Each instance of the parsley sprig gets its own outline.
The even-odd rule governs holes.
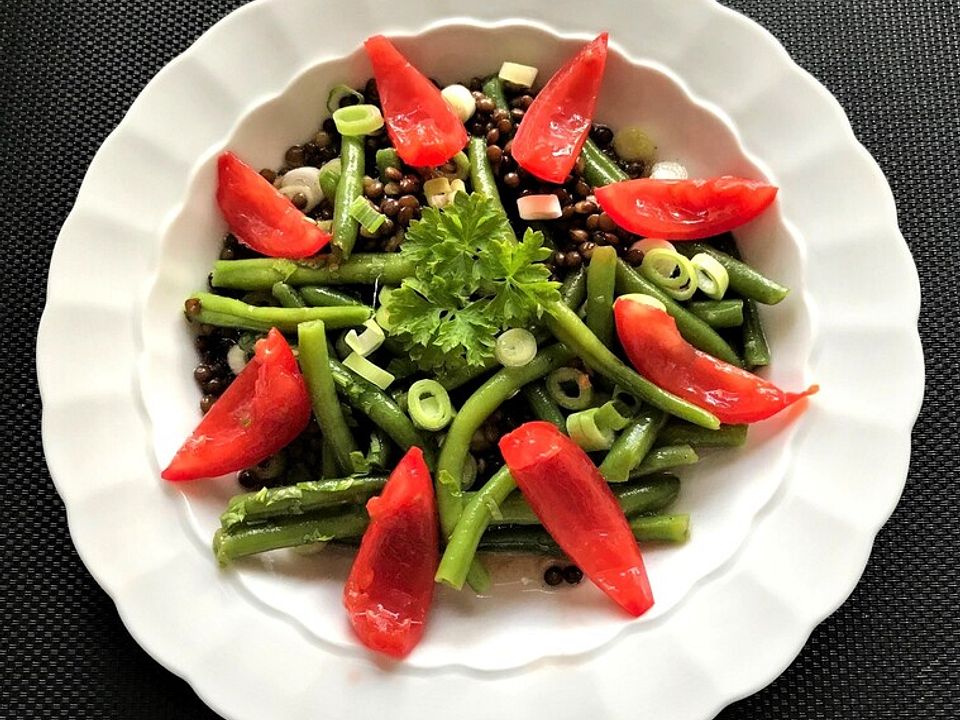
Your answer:
[[[543,314],[545,305],[559,299],[559,283],[549,280],[550,270],[543,262],[551,255],[542,234],[528,229],[520,241],[515,240],[507,219],[491,200],[482,194],[457,193],[452,203],[442,210],[426,208],[420,221],[411,224],[400,252],[417,267],[414,276],[406,279],[386,300],[391,335],[397,337],[413,359],[425,370],[451,372],[464,367],[483,365],[493,357],[496,334],[507,328],[528,326]]]

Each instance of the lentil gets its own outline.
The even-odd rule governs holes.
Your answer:
[[[594,123],[590,132],[590,136],[599,147],[603,148],[609,147],[613,140],[614,134],[611,128],[602,124]]]
[[[400,209],[400,205],[398,201],[389,197],[381,203],[380,211],[388,217],[395,217],[398,213]]]
[[[561,567],[556,565],[550,565],[544,572],[544,582],[549,586],[559,586],[563,581],[563,571]]]
[[[293,168],[302,166],[304,163],[304,151],[302,147],[298,145],[294,145],[287,150],[285,154],[285,162]]]

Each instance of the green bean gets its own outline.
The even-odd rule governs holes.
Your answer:
[[[618,436],[599,467],[600,472],[608,482],[615,483],[626,482],[629,478],[631,471],[638,466],[652,448],[658,432],[667,421],[664,412],[648,408],[640,412]]]
[[[295,485],[273,488],[263,488],[259,491],[233,496],[221,518],[221,528],[231,530],[240,525],[249,525],[265,521],[305,514],[337,506],[362,503],[372,496],[381,492],[387,480],[385,476],[353,476],[343,478],[302,482]]]
[[[273,285],[271,292],[274,299],[278,302],[281,307],[290,308],[302,308],[307,305],[294,287],[282,282],[278,282]]]
[[[371,284],[378,281],[388,285],[399,285],[403,279],[412,275],[415,269],[414,264],[400,253],[358,253],[338,265],[328,262],[322,264],[282,259],[264,258],[237,260],[222,260],[215,262],[211,279],[212,287],[242,290],[270,290],[276,282],[285,282],[293,286],[316,285]]]
[[[315,320],[322,320],[331,328],[344,328],[360,325],[372,316],[372,310],[366,306],[331,308],[286,308],[253,306],[235,299],[208,293],[195,293],[186,302],[185,306],[189,320],[215,326],[240,328],[265,332],[274,327],[285,332],[294,332],[300,323]]]
[[[378,149],[375,156],[375,162],[380,178],[384,178],[386,174],[387,169],[392,168],[401,169],[401,161],[397,151],[393,148]]]
[[[587,296],[587,270],[582,267],[567,275],[560,288],[561,302],[571,309],[576,310],[582,305]]]
[[[593,252],[587,272],[587,297],[585,323],[604,345],[611,348],[614,335],[613,304],[617,258],[617,250],[611,246],[598,246]]]
[[[586,327],[574,311],[555,301],[547,307],[547,325],[556,338],[596,371],[624,390],[666,412],[704,427],[713,428],[720,426],[717,418],[707,411],[661,389],[638,374],[623,363]]]
[[[287,517],[251,526],[239,526],[229,531],[220,528],[216,531],[213,541],[213,553],[222,567],[239,558],[276,549],[308,545],[338,539],[356,539],[362,535],[368,523],[368,516],[362,506],[356,506],[349,511]]]
[[[535,417],[543,421],[549,422],[557,427],[561,432],[566,433],[565,419],[558,406],[549,395],[542,380],[523,387],[523,394]]]
[[[696,242],[676,243],[677,250],[688,257],[701,253],[705,253],[715,258],[727,271],[729,278],[729,287],[745,298],[751,299],[761,303],[770,305],[779,303],[788,295],[789,289],[778,284],[742,261],[707,244]]]
[[[354,373],[337,361],[331,358],[330,363],[331,371],[339,392],[347,401],[349,405],[364,413],[373,423],[381,429],[404,451],[414,446],[421,448],[430,462],[430,453],[426,441],[407,416],[392,398],[375,385]]]
[[[313,410],[324,437],[337,460],[337,465],[342,473],[347,474],[354,472],[352,454],[357,452],[357,446],[344,417],[337,395],[329,360],[325,327],[321,321],[300,324],[298,328],[299,360],[302,372],[310,393]]]
[[[305,304],[314,307],[335,307],[340,306],[363,305],[361,301],[350,295],[328,287],[316,286],[304,286],[298,290]]]
[[[485,138],[471,137],[468,146],[468,155],[470,163],[470,177],[473,191],[481,193],[492,199],[496,208],[505,213],[500,197],[492,167],[487,156],[487,144]]]
[[[462,406],[450,426],[442,447],[437,465],[436,488],[438,507],[444,537],[449,537],[459,518],[462,509],[461,486],[461,474],[471,439],[482,424],[503,402],[514,395],[525,385],[540,378],[569,361],[572,353],[558,344],[539,351],[534,359],[525,366],[503,368],[481,386]]]
[[[536,527],[513,527],[488,531],[483,537],[477,549],[481,552],[501,552],[527,554],[539,554],[555,556],[564,556],[563,552],[546,531]],[[686,514],[640,516],[631,519],[629,523],[637,542],[662,542],[678,544],[684,542],[689,538],[690,528],[690,517]]]
[[[690,445],[679,444],[664,446],[652,449],[638,466],[634,468],[630,474],[630,479],[632,480],[667,470],[671,470],[681,466],[695,464],[699,459],[698,455]]]
[[[330,442],[325,437],[322,442],[321,463],[321,478],[328,479],[334,479],[340,474],[335,452]]]
[[[762,324],[757,304],[754,300],[746,299],[744,309],[745,321],[743,325],[743,346],[745,362],[750,368],[769,365],[771,357],[769,348]]]
[[[680,481],[676,476],[664,474],[644,478],[642,482],[618,485],[614,485],[611,489],[625,515],[631,517],[641,514],[651,514],[663,511],[674,502],[680,492]],[[497,511],[489,520],[489,527],[524,526],[540,525],[541,522],[520,492],[514,492],[498,503]],[[479,492],[469,492],[464,494],[468,507],[474,501]]]
[[[494,75],[485,80],[482,86],[482,92],[495,103],[496,108],[500,109],[509,110],[509,105],[504,93],[502,80],[498,75]]]
[[[628,176],[613,160],[603,153],[593,140],[588,138],[584,144],[580,157],[584,159],[584,177],[592,187],[600,187],[617,182],[627,180]]]
[[[703,320],[713,328],[726,328],[742,326],[744,319],[744,301],[739,299],[725,299],[721,300],[693,301],[687,303],[686,308],[695,315]]]
[[[622,260],[618,260],[617,269],[617,289],[618,295],[637,293],[649,295],[663,302],[669,314],[675,319],[678,329],[686,340],[701,350],[723,361],[740,366],[742,362],[730,346],[717,332],[701,319],[687,310]]]
[[[657,437],[657,446],[685,444],[695,448],[724,447],[738,447],[746,444],[748,425],[723,425],[716,429],[711,430],[698,427],[682,422],[669,422],[660,432]]]
[[[489,479],[485,485],[477,492],[463,510],[456,524],[445,549],[435,576],[436,582],[443,582],[459,590],[467,579],[470,570],[473,565],[477,547],[497,507],[517,486],[507,467],[503,467]]]
[[[369,449],[366,458],[367,462],[371,467],[383,470],[389,469],[390,453],[390,444],[389,439],[381,429],[377,428],[371,434]]]
[[[442,374],[437,378],[440,383],[446,390],[451,391],[460,387],[474,380],[491,371],[500,365],[495,358],[491,358],[480,365],[473,365],[467,366],[455,371]]]
[[[332,232],[332,244],[340,259],[346,259],[350,257],[358,235],[359,223],[350,215],[350,209],[355,200],[362,195],[365,158],[365,138],[361,136],[341,136],[341,177],[338,185],[335,199]]]

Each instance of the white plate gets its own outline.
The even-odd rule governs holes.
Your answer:
[[[529,715],[635,717],[639,710],[666,718],[704,718],[774,678],[799,650],[813,626],[843,601],[860,575],[876,532],[900,497],[909,457],[909,433],[922,396],[923,364],[916,328],[920,290],[884,177],[852,133],[836,102],[758,26],[706,0],[593,3],[587,18],[580,4],[489,1],[464,18],[447,3],[405,3],[401,19],[377,3],[259,0],[220,22],[151,82],[95,158],[55,249],[38,347],[38,370],[44,402],[43,434],[48,463],[68,510],[72,536],[87,566],[114,599],[131,633],[164,665],[187,679],[209,704],[228,718],[366,717],[388,709],[392,717]],[[824,387],[805,412],[758,426],[747,449],[715,456],[685,475],[681,505],[694,514],[694,537],[688,545],[648,553],[658,605],[640,621],[626,621],[589,586],[558,593],[532,592],[516,578],[534,573],[530,567],[503,569],[491,599],[441,591],[425,641],[404,665],[386,665],[361,651],[348,633],[339,602],[346,559],[278,554],[220,573],[211,558],[209,540],[232,481],[167,486],[157,473],[199,416],[190,371],[195,361],[180,312],[183,297],[202,284],[224,227],[213,204],[213,158],[228,146],[256,165],[278,165],[283,149],[316,129],[329,85],[370,75],[358,45],[373,32],[428,37],[401,43],[417,65],[444,80],[492,71],[504,57],[538,65],[544,77],[582,40],[603,28],[612,30],[612,49],[598,118],[612,123],[641,122],[657,137],[663,159],[680,159],[697,175],[728,173],[768,177],[782,188],[777,210],[738,234],[748,258],[795,289],[788,300],[766,313],[776,358],[769,377],[793,388],[815,379]],[[875,277],[884,277],[884,295],[873,293]]]

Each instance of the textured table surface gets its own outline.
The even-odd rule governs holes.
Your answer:
[[[878,539],[864,578],[845,605],[814,631],[802,654],[771,687],[724,710],[722,719],[960,718],[960,588],[958,584],[960,489],[954,453],[960,445],[956,392],[960,384],[958,361],[958,207],[960,203],[960,6],[959,0],[802,0],[729,0],[728,4],[770,28],[800,64],[822,81],[844,105],[857,134],[888,174],[898,205],[901,226],[919,267],[925,304],[920,324],[927,365],[927,397],[914,437],[911,471],[903,500]],[[4,181],[0,199],[0,232],[6,276],[1,291],[10,344],[0,357],[5,388],[0,413],[0,468],[3,498],[0,527],[0,718],[215,718],[184,683],[151,660],[126,633],[111,602],[86,572],[71,545],[63,508],[45,466],[40,439],[40,403],[35,378],[34,349],[51,249],[94,152],[144,85],[167,62],[240,1],[236,0],[75,0],[7,0],[0,4],[0,152]]]

